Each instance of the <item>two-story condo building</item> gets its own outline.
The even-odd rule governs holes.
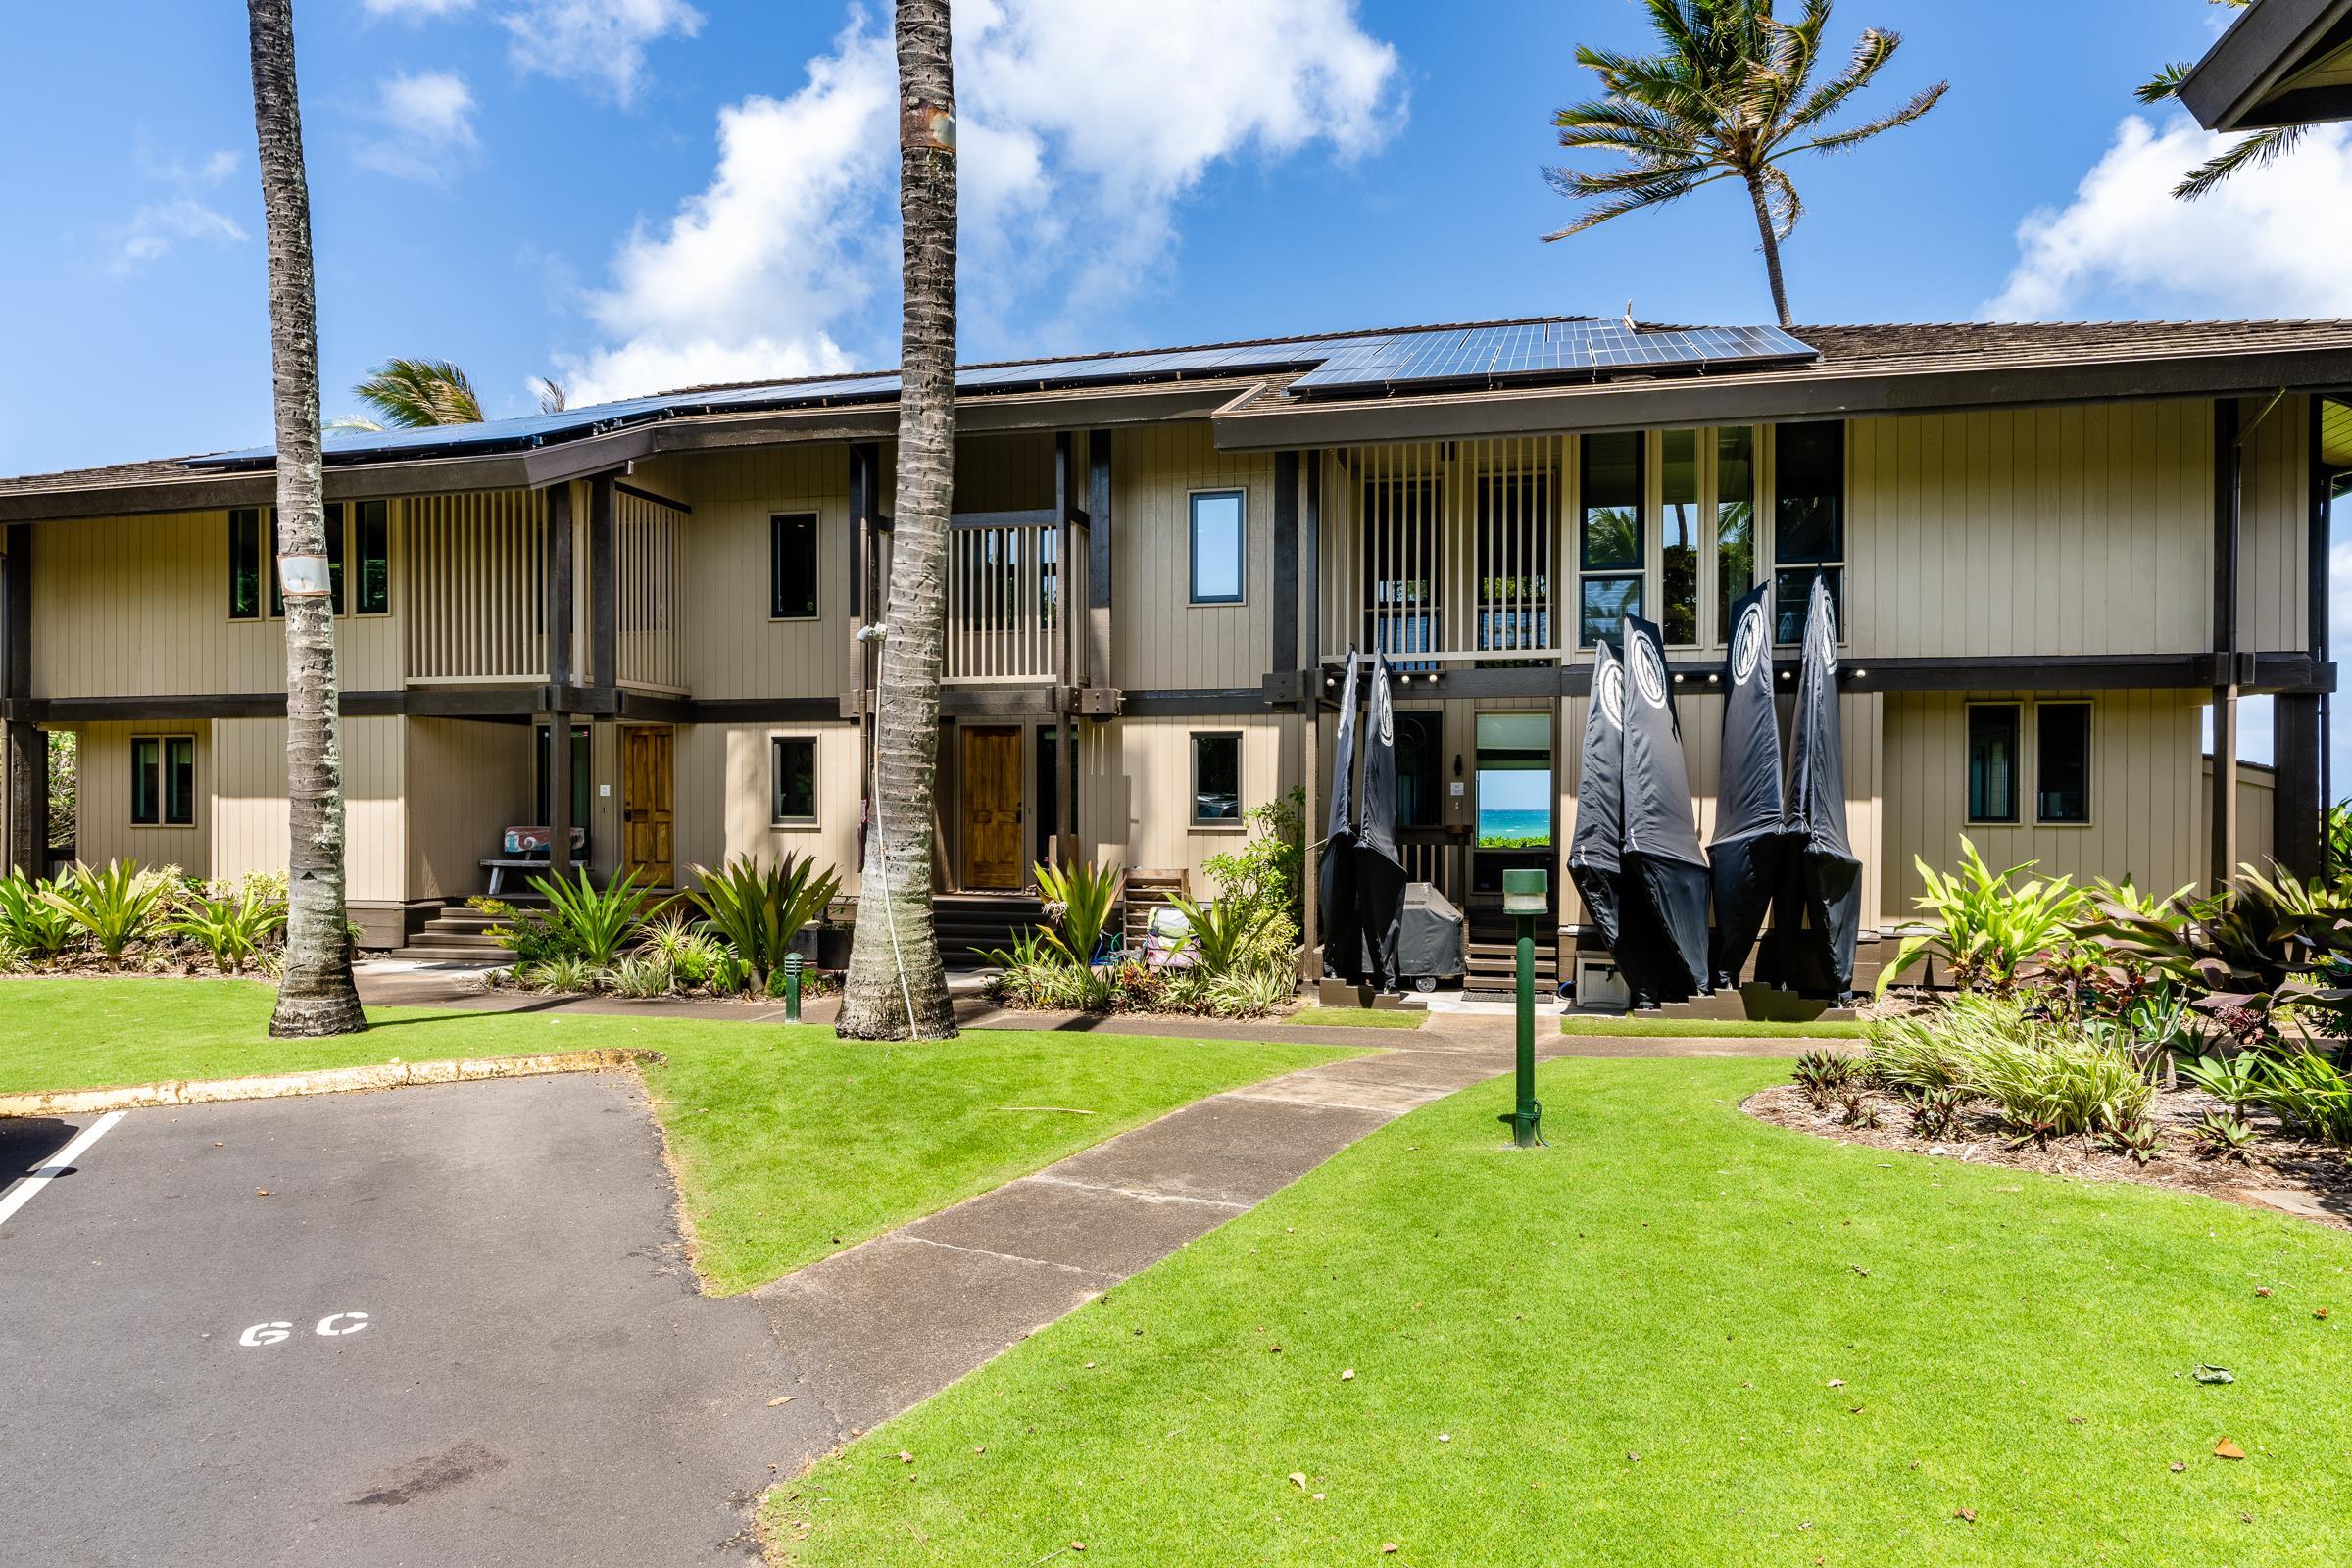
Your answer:
[[[1726,605],[1771,579],[1791,644],[1812,573],[1827,570],[1841,612],[1843,714],[1853,839],[1867,869],[1866,933],[1909,915],[1919,856],[1947,864],[1966,832],[1992,858],[2167,889],[2262,856],[2314,865],[2325,796],[2327,507],[2352,453],[2352,323],[1855,326],[1695,330],[1564,318],[968,368],[961,374],[938,825],[943,893],[1017,893],[1036,859],[1069,852],[1193,874],[1245,831],[1244,812],[1299,786],[1318,821],[1332,726],[1330,667],[1351,647],[1385,650],[1398,673],[1402,829],[1412,871],[1474,909],[1531,858],[1561,883],[1592,642],[1630,607],[1666,628],[1702,834],[1710,827]],[[338,579],[353,907],[374,946],[393,947],[442,904],[479,892],[507,825],[577,821],[600,874],[629,867],[664,885],[736,853],[809,852],[857,880],[873,682],[861,626],[885,619],[895,377],[876,375],[698,390],[529,418],[329,441],[325,480]],[[79,734],[77,851],[221,875],[284,862],[282,650],[272,594],[270,454],[265,450],[5,480],[7,846],[17,864],[39,863],[46,734]],[[2277,783],[2206,781],[2205,709],[2274,697]],[[1563,944],[1582,911],[1560,899]]]

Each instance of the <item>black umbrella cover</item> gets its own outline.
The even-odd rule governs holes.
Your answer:
[[[1618,949],[1619,966],[1638,1000],[1646,1003],[1680,1000],[1710,989],[1707,868],[1697,836],[1695,815],[1659,627],[1630,614],[1623,621],[1626,652],[1623,873],[1625,898],[1624,934]]]
[[[1364,767],[1354,854],[1356,868],[1356,903],[1366,953],[1368,982],[1384,991],[1398,985],[1397,942],[1405,880],[1396,834],[1396,773],[1394,713],[1389,668],[1384,654],[1376,654],[1364,742]]]
[[[1716,922],[1712,954],[1713,983],[1718,989],[1736,987],[1771,907],[1787,850],[1782,754],[1774,695],[1769,598],[1769,582],[1740,599],[1734,607],[1726,671],[1716,833],[1707,850]]]
[[[1620,939],[1622,859],[1625,682],[1623,666],[1605,641],[1596,646],[1591,693],[1581,745],[1576,822],[1567,860],[1568,873],[1605,945],[1615,951]]]
[[[1357,656],[1351,646],[1348,655],[1335,744],[1327,836],[1319,863],[1320,919],[1325,972],[1355,985],[1363,980],[1362,945],[1355,894],[1355,812],[1353,777],[1356,744]]]
[[[1861,893],[1861,865],[1852,851],[1848,831],[1838,673],[1836,608],[1825,575],[1817,572],[1812,583],[1791,744],[1792,757],[1787,822],[1793,848],[1781,875],[1768,956],[1776,981],[1807,995],[1841,997],[1851,990]]]

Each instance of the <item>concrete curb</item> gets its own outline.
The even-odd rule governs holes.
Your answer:
[[[204,1081],[173,1081],[122,1087],[78,1089],[0,1095],[0,1117],[86,1115],[123,1109],[200,1104],[563,1073],[612,1070],[665,1059],[659,1051],[640,1049],[598,1049],[502,1057],[389,1063]]]

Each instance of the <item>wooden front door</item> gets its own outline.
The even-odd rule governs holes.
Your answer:
[[[664,726],[627,726],[622,728],[622,824],[621,870],[635,872],[641,880],[656,886],[673,886],[675,879],[673,836],[673,769],[674,730]]]
[[[1021,736],[1018,727],[963,728],[962,771],[964,884],[975,889],[1017,889],[1024,885],[1022,841]]]

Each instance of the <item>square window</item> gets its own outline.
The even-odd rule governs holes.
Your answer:
[[[771,619],[813,619],[819,616],[817,533],[818,517],[813,513],[771,515]]]
[[[1974,704],[1967,707],[1967,817],[1970,822],[2012,823],[2018,820],[2018,762],[2020,732],[2020,710],[2016,704]]]
[[[778,737],[771,738],[773,792],[772,821],[783,823],[814,822],[816,815],[816,741],[814,737]]]
[[[2036,704],[2036,820],[2045,824],[2082,825],[2090,822],[2090,767],[2091,705],[2085,701]]]
[[[1606,641],[1614,648],[1620,644],[1623,615],[1642,615],[1642,579],[1638,576],[1624,577],[1587,577],[1581,584],[1580,626],[1580,646],[1589,647]]]
[[[1245,596],[1245,555],[1246,533],[1245,493],[1240,491],[1194,493],[1190,499],[1190,600],[1195,605],[1242,603]]]
[[[1197,824],[1237,823],[1242,819],[1241,782],[1241,735],[1237,732],[1195,734],[1192,738],[1194,792],[1193,821]]]

